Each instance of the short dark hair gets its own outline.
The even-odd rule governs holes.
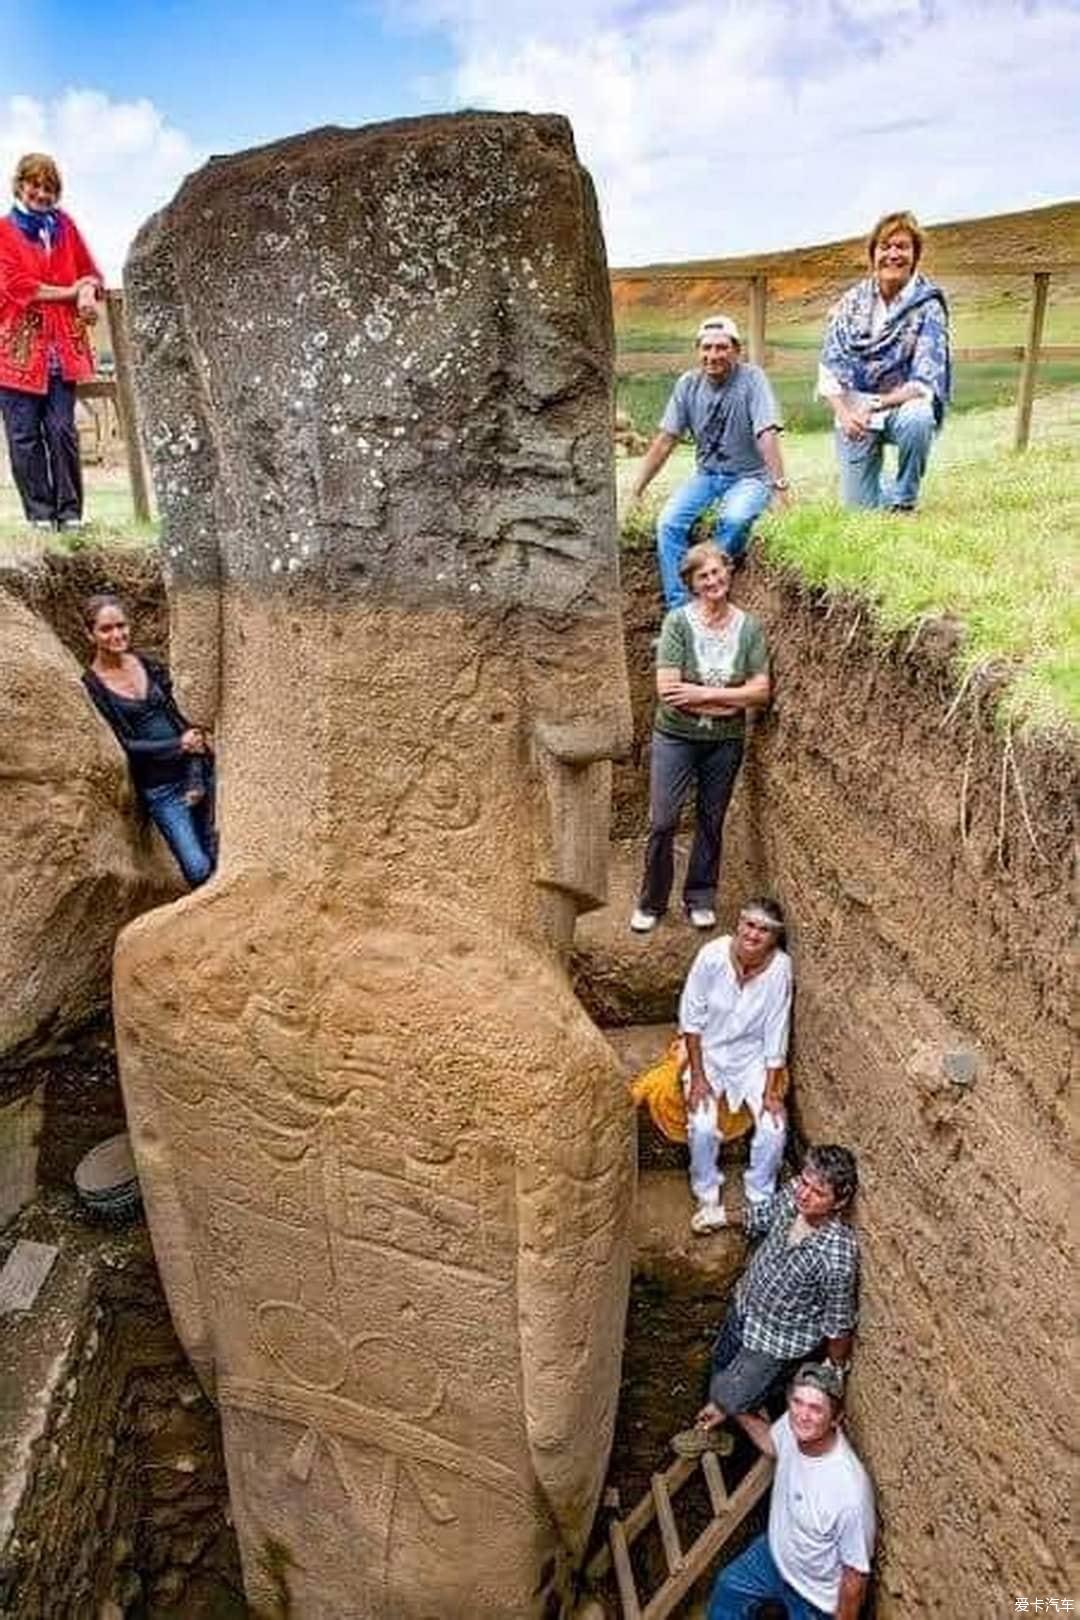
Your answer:
[[[858,1174],[855,1156],[848,1148],[834,1144],[812,1146],[807,1150],[804,1167],[828,1182],[832,1189],[838,1206],[849,1204],[858,1190]]]
[[[127,617],[127,609],[122,599],[113,592],[104,592],[91,595],[84,600],[82,610],[83,622],[88,631],[92,631],[101,612],[108,607],[113,607],[117,609]]]

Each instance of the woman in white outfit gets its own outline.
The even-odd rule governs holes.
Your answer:
[[[745,1103],[754,1119],[749,1165],[744,1182],[745,1197],[754,1204],[773,1197],[786,1139],[786,1064],[792,992],[792,960],[781,947],[784,927],[783,912],[774,900],[760,899],[747,902],[741,909],[734,934],[710,941],[698,953],[683,989],[678,1020],[689,1058],[685,1081],[691,1188],[698,1207],[690,1222],[693,1232],[704,1235],[727,1224],[721,1194],[723,1179],[717,1160],[719,1141],[717,1106],[721,1096],[733,1112]]]

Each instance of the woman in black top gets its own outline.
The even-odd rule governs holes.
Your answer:
[[[92,596],[85,605],[84,618],[95,655],[83,678],[87,691],[125,751],[138,796],[165,839],[191,887],[204,883],[214,870],[217,850],[213,827],[213,776],[211,744],[203,731],[188,724],[175,703],[168,674],[163,667],[131,651],[129,622],[122,603],[113,595]]]

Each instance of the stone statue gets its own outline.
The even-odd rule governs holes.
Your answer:
[[[610,389],[612,341],[607,277],[592,188],[560,118],[469,114],[346,131],[331,129],[208,165],[142,230],[125,273],[139,390],[164,521],[175,671],[185,713],[216,732],[222,864],[209,886],[129,927],[118,946],[115,989],[122,1078],[157,1253],[180,1335],[220,1407],[249,1600],[256,1614],[310,1620],[520,1620],[564,1614],[605,1469],[615,1414],[628,1279],[633,1166],[631,1111],[612,1055],[573,997],[561,962],[577,913],[603,901],[611,758],[626,747],[630,721],[617,596]]]

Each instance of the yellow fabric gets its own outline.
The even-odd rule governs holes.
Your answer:
[[[681,1039],[675,1039],[658,1062],[638,1076],[631,1084],[631,1095],[637,1107],[645,1103],[654,1123],[663,1135],[674,1142],[687,1142],[685,1101],[681,1081],[681,1075],[686,1063],[685,1045]],[[753,1116],[744,1104],[733,1114],[722,1097],[718,1102],[718,1132],[724,1140],[735,1140],[744,1135],[753,1127]]]

